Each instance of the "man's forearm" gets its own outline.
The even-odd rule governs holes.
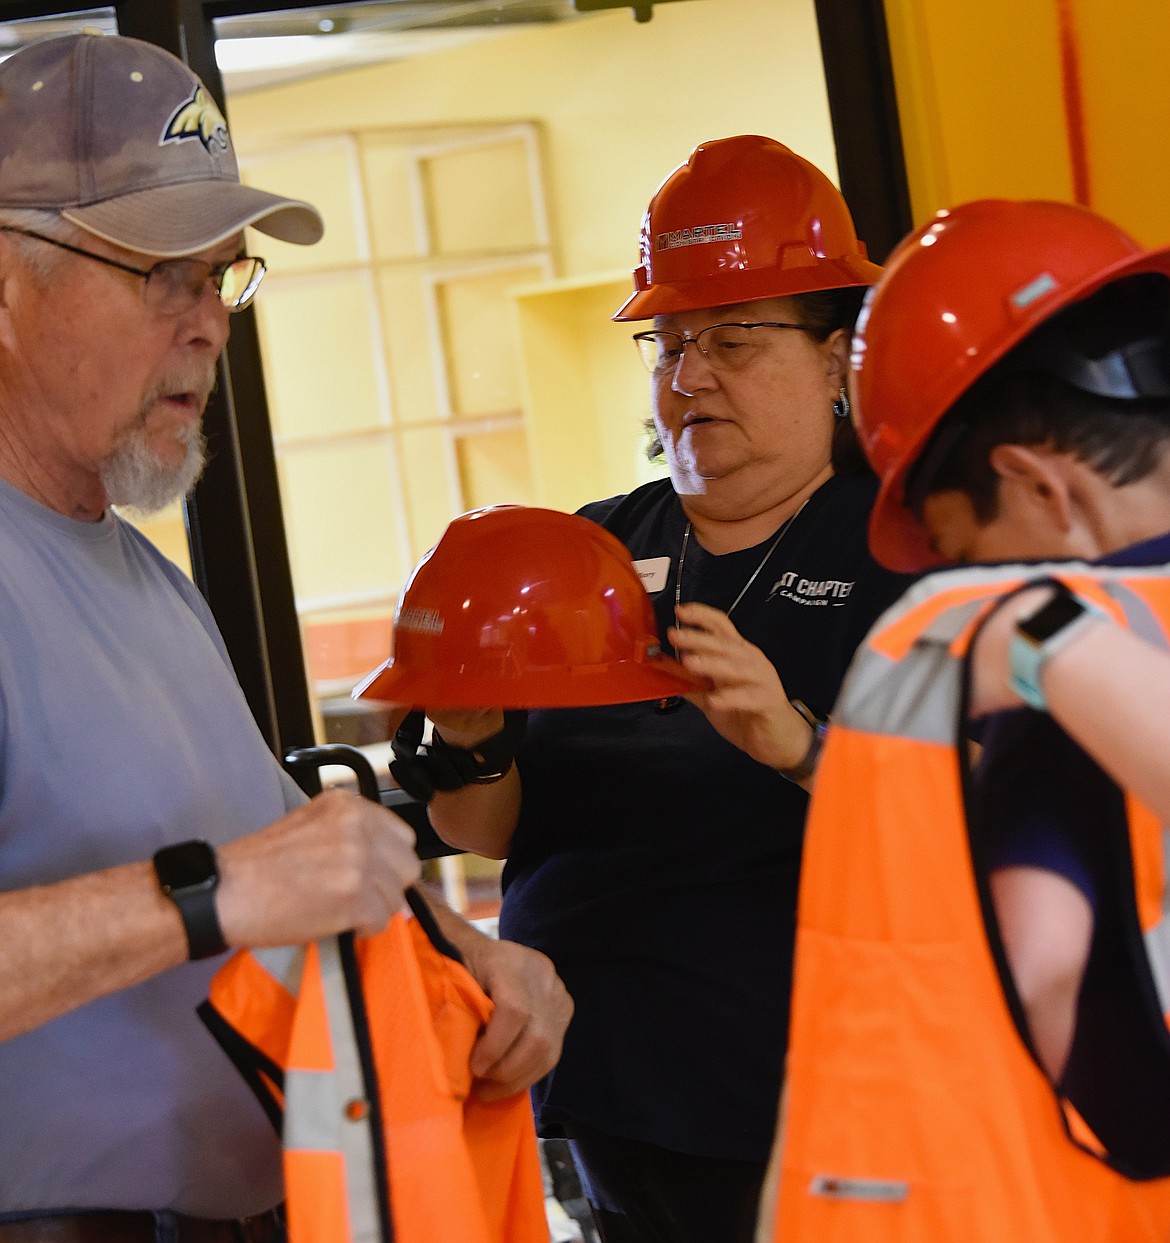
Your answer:
[[[187,943],[178,909],[162,895],[150,863],[142,861],[56,883],[0,894],[0,943],[9,948],[0,958],[0,1039],[10,1038],[106,994],[128,987],[187,960]]]

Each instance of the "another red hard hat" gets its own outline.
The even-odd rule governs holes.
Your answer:
[[[881,481],[869,528],[869,544],[876,559],[894,570],[916,571],[941,563],[924,530],[905,505],[905,478],[948,410],[991,367],[1058,311],[1125,277],[1144,272],[1170,273],[1170,248],[1147,250],[1115,224],[1084,208],[1059,202],[979,200],[937,214],[933,221],[905,238],[890,256],[882,276],[866,296],[852,346],[853,416],[863,449]]]
[[[641,237],[641,264],[633,271],[635,292],[612,318],[622,321],[835,288],[867,286],[875,281],[882,269],[868,260],[865,245],[857,239],[851,215],[840,192],[817,167],[770,137],[742,135],[703,143],[659,186],[644,216]]]
[[[707,685],[662,651],[652,605],[626,547],[608,531],[586,518],[539,507],[501,506],[475,510],[452,521],[435,547],[417,564],[401,594],[395,616],[392,656],[353,690],[354,696],[426,708],[521,708],[566,707],[631,702],[685,694]]]

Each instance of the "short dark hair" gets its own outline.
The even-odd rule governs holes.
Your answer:
[[[1137,481],[1154,471],[1170,443],[1170,282],[1160,275],[1145,274],[1112,284],[1054,316],[978,380],[948,411],[906,478],[906,505],[920,518],[925,498],[940,491],[957,490],[967,495],[980,522],[992,521],[998,513],[999,478],[989,462],[992,450],[1000,444],[1045,445],[1083,461],[1116,488]],[[1090,390],[1094,365],[1123,349],[1148,372],[1145,395],[1121,397]]]
[[[789,296],[797,308],[797,318],[813,338],[822,342],[840,328],[852,334],[866,290],[865,286],[815,291]],[[838,418],[835,423],[831,454],[834,470],[838,473],[864,473],[871,470],[859,443],[850,418]],[[652,462],[662,459],[664,449],[652,419],[647,419],[644,425],[647,435],[646,457]]]

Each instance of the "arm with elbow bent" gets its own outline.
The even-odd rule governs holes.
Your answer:
[[[351,929],[376,932],[404,905],[404,889],[420,877],[412,830],[395,815],[355,795],[333,789],[293,810],[266,827],[217,848],[220,876],[216,904],[224,939],[233,948],[294,944]],[[10,951],[0,957],[0,1039],[8,1039],[107,994],[127,988],[188,960],[188,945],[178,908],[161,892],[151,861],[143,860],[45,885],[0,893],[0,942]]]
[[[514,762],[500,780],[487,784],[469,784],[457,790],[436,792],[428,804],[428,817],[436,833],[448,845],[493,859],[507,858],[519,815],[521,798],[521,782]],[[503,712],[496,708],[473,711],[428,711],[428,715],[446,742],[453,746],[474,750],[477,744],[501,731],[504,726]]]
[[[470,972],[493,1003],[492,1015],[473,1048],[470,1063],[478,1095],[485,1100],[500,1099],[527,1088],[548,1073],[557,1063],[574,1006],[549,957],[532,948],[487,936],[432,896],[431,906],[443,932],[460,951]],[[490,858],[504,858],[508,853],[520,809],[521,786],[514,762],[500,779],[484,784],[471,783],[453,791],[436,791],[427,803],[432,827],[446,843]],[[499,709],[467,712],[427,712],[446,744],[475,751],[478,744],[503,730],[505,721]]]
[[[1043,665],[1043,688],[1050,716],[1123,787],[1147,803],[1164,821],[1170,821],[1170,726],[1170,654],[1103,616],[1085,625]],[[996,610],[981,631],[973,652],[972,715],[981,716],[994,711],[1024,706],[1023,698],[1009,685],[1009,648],[1016,621],[1031,614],[1052,595],[1052,588],[1042,586],[1014,595]]]
[[[1145,801],[1162,819],[1170,818],[1170,720],[1164,708],[1170,703],[1170,655],[1103,616],[1093,616],[1043,663],[1040,680],[1049,716],[1118,783]],[[991,891],[1009,964],[1024,1008],[1037,1057],[1054,1082],[1061,1078],[1075,1034],[1080,989],[1093,935],[1094,913],[1087,896],[1067,877],[1041,867],[1016,865],[995,870],[990,877]],[[1037,587],[1006,599],[982,628],[972,653],[972,716],[1019,707],[1026,703],[1010,682],[1010,648],[1016,623],[1033,613],[1054,595],[1051,587]]]
[[[533,948],[485,935],[432,895],[429,902],[444,934],[459,949],[471,974],[493,1003],[492,1014],[472,1050],[470,1068],[476,1079],[476,1093],[484,1100],[497,1100],[524,1090],[552,1070],[559,1058],[574,1005],[550,958]],[[456,790],[435,792],[428,801],[428,816],[437,834],[450,845],[492,858],[506,858],[518,818],[521,794],[520,780],[513,761],[501,777],[482,785],[472,782]],[[476,752],[478,745],[506,728],[501,710],[427,711],[446,745]]]

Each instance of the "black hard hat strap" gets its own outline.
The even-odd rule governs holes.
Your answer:
[[[435,793],[454,791],[471,784],[491,784],[502,779],[511,768],[527,722],[527,711],[509,710],[504,712],[504,726],[500,731],[469,748],[454,745],[445,741],[437,729],[432,729],[431,741],[423,745],[424,715],[421,711],[410,712],[400,725],[392,741],[392,750],[395,758],[389,765],[392,776],[405,792],[420,802],[428,803]]]

